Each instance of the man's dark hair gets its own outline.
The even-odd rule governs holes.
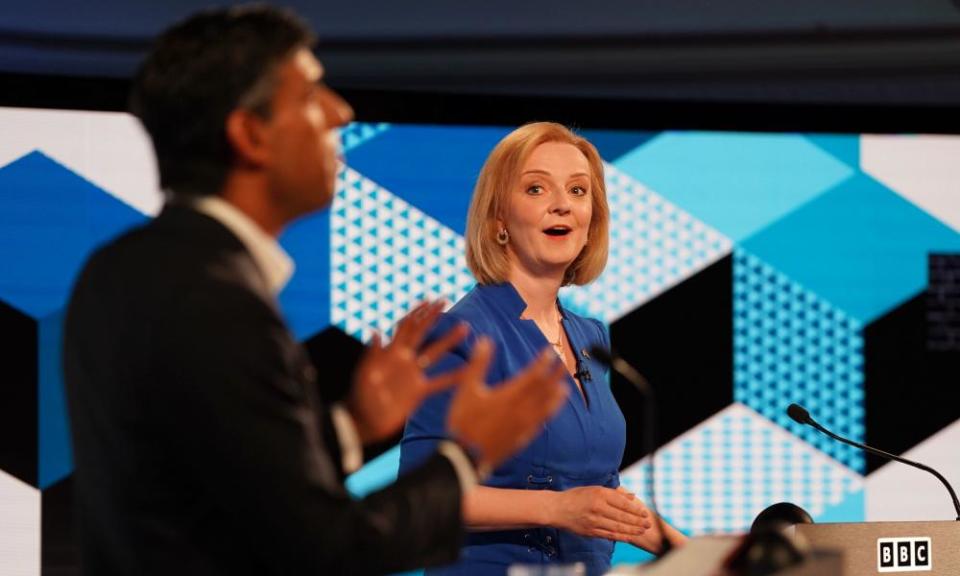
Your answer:
[[[279,64],[297,48],[311,46],[315,40],[309,26],[290,12],[263,5],[252,5],[204,12],[191,17],[163,33],[137,73],[130,98],[130,111],[138,117],[151,137],[157,158],[162,188],[178,196],[215,194],[219,192],[234,158],[226,137],[225,122],[231,111],[241,106],[268,118]]]

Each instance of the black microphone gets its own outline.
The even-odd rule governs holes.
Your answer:
[[[592,375],[590,371],[588,366],[583,362],[579,356],[576,359],[576,370],[574,376],[578,381],[583,382],[587,382],[592,381]]]
[[[647,479],[647,489],[650,494],[650,508],[653,512],[661,535],[660,550],[657,556],[662,556],[671,550],[672,545],[666,535],[665,525],[657,507],[655,492],[655,459],[657,447],[655,418],[656,414],[656,400],[653,388],[642,374],[618,355],[597,344],[588,351],[600,362],[610,367],[628,381],[643,395],[645,402],[644,416],[646,427],[644,438],[644,449],[650,456],[650,473]]]
[[[899,462],[928,472],[935,476],[947,489],[952,499],[957,516],[957,521],[960,521],[960,502],[956,493],[945,477],[931,467],[842,437],[830,431],[814,420],[806,409],[794,403],[787,408],[787,415],[796,422],[802,425],[808,425],[836,440],[889,460]]]
[[[589,351],[599,362],[610,367],[622,376],[636,388],[645,397],[653,397],[654,393],[652,388],[644,376],[632,366],[624,360],[618,355],[609,351],[601,346],[594,346]]]

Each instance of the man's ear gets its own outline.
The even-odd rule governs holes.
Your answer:
[[[267,146],[266,121],[250,111],[243,109],[235,109],[228,116],[226,122],[226,134],[227,140],[234,153],[236,161],[239,165],[251,167],[260,167],[269,162],[269,150]]]

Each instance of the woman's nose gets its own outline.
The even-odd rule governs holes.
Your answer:
[[[550,211],[556,213],[565,214],[569,212],[571,207],[570,200],[567,195],[563,190],[559,190],[553,193],[551,198]]]

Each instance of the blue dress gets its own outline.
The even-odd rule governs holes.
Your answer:
[[[609,387],[605,367],[589,354],[591,347],[599,345],[609,348],[609,339],[605,327],[598,321],[581,317],[561,308],[563,326],[576,358],[586,399],[581,394],[573,378],[568,376],[569,393],[565,404],[530,445],[494,471],[484,484],[491,487],[560,491],[582,486],[619,487],[619,470],[625,443],[625,421]],[[443,316],[432,334],[439,335],[463,320],[471,326],[471,333],[467,340],[441,360],[435,370],[444,371],[464,363],[478,335],[488,335],[497,347],[487,378],[488,384],[507,380],[527,366],[549,344],[533,321],[519,318],[527,305],[512,285],[478,285]],[[504,574],[510,564],[584,563],[590,576],[603,574],[609,569],[614,543],[605,539],[584,537],[552,527],[548,528],[468,533],[459,563],[449,566],[427,570],[427,574],[489,575]],[[401,444],[400,474],[412,469],[428,458],[445,432],[445,418],[452,392],[447,391],[429,398],[408,421]]]

